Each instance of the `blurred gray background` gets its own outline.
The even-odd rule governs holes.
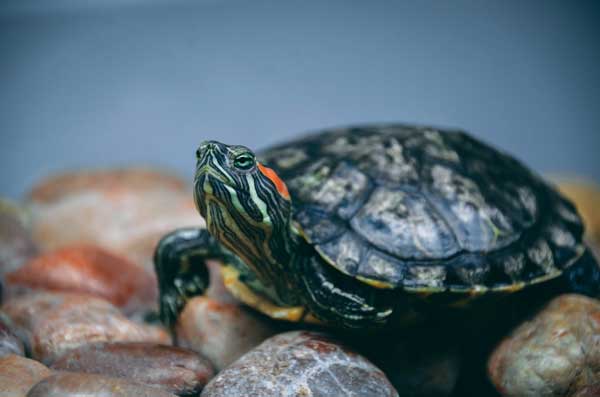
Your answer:
[[[244,1],[224,0],[186,1],[86,0],[2,0],[0,10],[0,193],[17,199],[45,175],[72,168],[135,164],[166,166],[192,179],[195,145],[208,138],[260,148],[302,132],[322,127],[372,121],[400,121],[460,127],[514,154],[542,173],[576,174],[600,181],[600,8],[597,2],[543,1],[389,1]]]

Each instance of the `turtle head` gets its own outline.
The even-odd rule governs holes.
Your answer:
[[[289,217],[290,197],[286,185],[273,170],[260,163],[253,152],[244,146],[234,145],[228,145],[215,141],[206,141],[201,144],[196,152],[197,160],[194,191],[196,203],[201,214],[206,218],[211,208],[218,208],[223,211],[258,222],[270,223],[276,219],[271,219],[271,215],[287,211]]]
[[[260,163],[253,152],[244,146],[228,145],[214,141],[205,141],[197,149],[197,162],[194,191],[195,201],[199,211],[206,221],[208,229],[214,237],[251,267],[264,284],[273,284],[274,280],[281,277],[281,268],[275,268],[288,260],[291,247],[288,240],[292,239],[290,228],[291,202],[287,187],[274,171]]]

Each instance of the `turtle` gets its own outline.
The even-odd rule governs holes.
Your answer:
[[[597,294],[600,283],[600,273],[596,260],[578,261],[588,251],[582,240],[584,228],[575,206],[546,181],[515,158],[460,130],[401,124],[368,124],[317,131],[255,153],[247,147],[205,140],[198,148],[193,192],[196,205],[208,228],[182,228],[163,236],[156,248],[154,258],[160,293],[160,319],[171,328],[185,303],[193,296],[203,294],[208,286],[207,259],[219,259],[226,288],[240,301],[274,319],[327,325],[351,329],[376,328],[394,324],[415,305],[464,308],[483,297],[507,294],[563,277],[571,289]]]

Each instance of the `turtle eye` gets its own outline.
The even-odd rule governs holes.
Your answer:
[[[201,153],[200,149],[197,149],[196,152],[196,158],[199,159],[200,159]]]
[[[235,158],[233,163],[234,167],[240,170],[249,170],[253,167],[255,162],[254,160],[254,156],[248,153],[244,153],[244,154],[239,155]]]

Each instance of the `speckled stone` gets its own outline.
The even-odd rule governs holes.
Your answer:
[[[16,287],[54,291],[84,293],[100,297],[124,309],[128,312],[153,306],[157,298],[156,292],[155,277],[143,268],[124,258],[100,247],[89,245],[74,245],[52,251],[39,256],[30,261],[24,266],[6,276],[7,290]]]
[[[598,390],[600,379],[600,301],[579,295],[567,294],[554,299],[532,319],[522,324],[498,346],[490,358],[488,364],[489,376],[497,389],[504,397],[562,397],[583,396]]]
[[[110,377],[93,374],[64,372],[55,374],[45,379],[34,386],[27,395],[27,397],[133,397],[174,397],[175,395],[164,390],[135,383],[126,379]]]
[[[211,361],[217,370],[224,368],[248,351],[276,332],[271,322],[246,308],[238,305],[219,301],[203,296],[198,296],[189,301],[180,315],[176,328],[179,345],[184,346],[201,353]]]
[[[33,358],[48,364],[67,351],[89,343],[110,342],[141,342],[170,343],[170,338],[164,329],[153,326],[138,324],[126,318],[117,308],[106,301],[88,295],[63,293],[43,293],[39,292],[26,295],[18,299],[11,300],[3,305],[3,309],[15,324],[15,331],[21,340],[25,341]]]
[[[267,340],[221,372],[208,384],[200,397],[251,396],[259,397],[288,396],[319,397],[343,396],[356,397],[374,397],[399,396],[388,380],[384,373],[363,357],[349,350],[322,334],[305,331],[295,331],[277,335]]]
[[[71,172],[47,179],[33,188],[29,196],[29,202],[32,214],[33,232],[36,241],[45,249],[54,249],[71,243],[87,243],[96,244],[127,257],[131,260],[152,270],[152,257],[156,243],[165,234],[179,227],[204,225],[203,221],[196,211],[193,201],[191,190],[182,180],[170,174],[155,170],[139,168],[115,169]]]
[[[0,357],[2,357],[13,354],[22,356],[24,353],[24,347],[22,342],[20,341],[12,330],[13,326],[12,322],[7,315],[0,311]]]
[[[146,343],[109,343],[83,346],[68,352],[55,361],[50,368],[57,370],[64,370],[74,372],[94,373],[109,376],[131,379],[148,386],[160,387],[174,394],[181,395],[190,395],[199,393],[209,380],[214,376],[214,372],[209,362],[198,354],[190,350],[170,346]]]
[[[31,258],[38,254],[38,250],[31,236],[26,223],[26,216],[24,210],[16,205],[0,198],[0,281],[6,273],[17,269]]]
[[[52,371],[42,364],[36,361],[15,355],[10,355],[0,358],[0,396],[5,397],[24,397],[31,387],[43,379],[51,375]]]

